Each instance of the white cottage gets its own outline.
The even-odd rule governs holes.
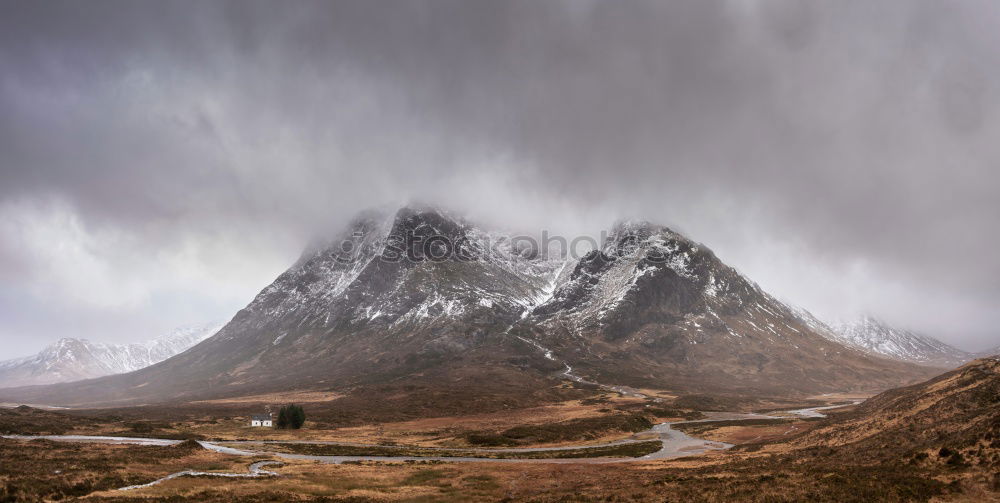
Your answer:
[[[271,414],[264,414],[260,415],[252,415],[251,420],[250,427],[271,427],[273,426]]]

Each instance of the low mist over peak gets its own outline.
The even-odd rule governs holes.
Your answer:
[[[864,312],[971,352],[1000,343],[997,238],[1000,80],[1000,5],[994,3],[907,1],[806,3],[790,1],[709,2],[465,1],[263,3],[259,2],[138,3],[114,1],[33,3],[0,9],[0,340],[0,359],[33,354],[64,336],[109,343],[135,342],[134,333],[159,333],[189,319],[228,319],[297,260],[312,238],[341,230],[362,208],[381,207],[393,212],[408,201],[424,201],[491,228],[596,238],[616,220],[655,221],[706,245],[773,295],[807,308],[823,319],[850,319]]]

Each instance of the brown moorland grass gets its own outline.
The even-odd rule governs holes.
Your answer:
[[[872,450],[872,445],[794,448],[788,444],[771,444],[765,449],[743,449],[671,461],[602,465],[499,464],[489,463],[360,463],[337,466],[295,461],[280,469],[281,478],[262,480],[177,479],[158,486],[127,493],[98,492],[87,499],[97,501],[483,501],[745,501],[757,502],[796,501],[858,502],[863,501],[990,501],[1000,489],[999,460],[989,446],[979,443],[983,456],[962,449],[960,458],[950,451],[936,451],[922,457],[883,449],[877,457],[857,456],[858,449]],[[86,479],[106,482],[85,484],[79,493],[117,484],[126,478],[102,480],[97,473],[126,474],[144,465],[133,463],[122,469],[104,450],[132,449],[153,453],[167,448],[58,444],[51,442],[36,445],[59,452],[40,456],[91,471]],[[130,474],[132,484],[192,466],[167,456],[143,461],[158,464],[144,467],[144,478]],[[20,475],[22,480],[37,478],[44,483],[50,476],[44,473],[56,466],[50,465]],[[245,469],[246,460],[238,459],[235,466],[217,468],[238,471]],[[206,452],[212,463],[221,458]]]
[[[565,449],[546,451],[520,451],[514,452],[502,451],[447,449],[434,449],[399,446],[367,446],[323,444],[281,443],[257,444],[233,444],[232,446],[241,449],[320,456],[373,456],[396,457],[466,457],[496,459],[564,459],[587,458],[616,458],[639,457],[659,451],[663,444],[657,440],[653,441],[634,442],[608,446],[583,447],[572,449]]]
[[[133,436],[179,439],[240,440],[275,440],[282,441],[315,440],[375,444],[450,447],[478,446],[467,441],[469,435],[498,435],[509,432],[511,436],[504,441],[523,446],[555,446],[576,443],[580,440],[609,441],[628,437],[636,428],[622,425],[623,417],[646,416],[661,421],[664,410],[645,408],[643,400],[609,394],[595,395],[595,400],[571,400],[549,405],[497,412],[419,419],[397,422],[379,422],[358,426],[340,426],[313,418],[313,409],[307,404],[307,423],[302,430],[283,430],[248,427],[246,417],[241,415],[216,415],[200,406],[185,410],[186,405],[178,405],[176,410],[163,410],[159,407],[140,407],[129,410],[90,410],[50,411],[28,408],[0,409],[0,432],[10,434],[65,434]],[[673,409],[666,412],[696,417],[698,413]],[[246,409],[247,414],[259,412],[260,406]],[[225,408],[225,414],[233,414],[232,410]]]
[[[307,404],[329,402],[342,398],[344,395],[340,393],[329,391],[289,391],[287,392],[258,394],[206,400],[193,401],[191,404],[281,404],[291,402]]]
[[[24,406],[13,408],[0,408],[0,434],[14,434],[37,435],[46,434],[55,435],[66,434],[78,428],[97,428],[103,423],[116,422],[117,418],[111,419],[100,419],[92,417],[79,417],[57,412],[50,411]]]
[[[454,502],[477,501],[577,501],[764,502],[818,501],[823,502],[926,501],[932,498],[951,500],[990,493],[977,485],[973,477],[939,480],[938,471],[902,465],[846,465],[835,457],[803,464],[785,457],[733,459],[714,465],[678,461],[657,463],[596,465],[584,464],[554,464],[368,463],[340,465],[297,463],[282,468],[282,478],[234,481],[178,480],[127,495],[100,495],[95,501],[180,501],[184,498],[200,501],[431,501]]]
[[[602,437],[610,432],[625,433],[635,433],[650,429],[654,424],[646,414],[613,414],[612,415],[571,419],[563,422],[516,426],[497,433],[485,431],[474,431],[466,434],[466,439],[469,444],[479,446],[511,446],[537,444],[548,444],[579,440],[591,440]]]
[[[223,455],[204,450],[194,441],[166,447],[156,446],[134,446],[60,442],[45,440],[28,441],[0,439],[0,501],[25,502],[58,500],[81,497],[93,492],[149,482],[174,472],[189,469],[208,471],[242,471],[246,469],[247,458]]]
[[[1000,361],[984,359],[925,383],[887,392],[852,410],[821,420],[777,425],[816,424],[814,430],[780,442],[747,444],[728,451],[676,460],[605,464],[483,463],[361,463],[336,466],[309,462],[292,462],[281,469],[282,477],[264,480],[224,480],[180,479],[126,494],[101,492],[88,497],[93,501],[494,501],[747,501],[751,502],[986,501],[1000,501]],[[100,463],[111,463],[110,475],[130,474],[133,467],[119,468],[112,459],[99,459],[101,446],[85,445],[75,452],[53,445],[44,448],[63,449],[57,456],[62,465],[77,465],[92,471],[86,477],[101,477]],[[19,477],[26,482],[49,479],[43,470],[29,469],[26,475],[17,467],[4,472],[5,482]],[[175,459],[152,460],[145,473],[162,473],[179,464]],[[740,426],[715,423],[706,433]],[[0,452],[6,456],[32,454],[20,452]],[[763,424],[744,428],[771,428]]]

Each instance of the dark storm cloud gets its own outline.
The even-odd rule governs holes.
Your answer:
[[[7,221],[0,256],[5,296],[36,290],[37,302],[3,314],[8,332],[73,332],[75,319],[153,319],[163,328],[170,317],[205,314],[191,304],[236,308],[292,260],[305,235],[319,225],[335,225],[361,207],[416,198],[467,209],[481,218],[592,233],[620,215],[640,216],[678,226],[778,294],[832,316],[865,309],[970,348],[997,342],[995,306],[1000,302],[996,215],[1000,214],[996,104],[1000,85],[1000,8],[993,2],[862,1],[466,2],[5,2],[0,19],[0,206]],[[92,283],[105,294],[66,297],[78,315],[53,316],[42,300],[53,291],[86,291]],[[69,234],[68,254],[46,255],[40,242]],[[80,296],[102,300],[93,308],[80,307]],[[58,266],[68,256],[87,267]]]

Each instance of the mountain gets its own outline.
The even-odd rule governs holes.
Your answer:
[[[991,349],[978,353],[977,354],[978,357],[982,358],[1000,355],[1000,345]]]
[[[822,337],[802,318],[731,267],[719,260],[710,249],[665,227],[645,222],[622,222],[613,228],[604,246],[567,267],[558,277],[551,297],[531,310],[511,331],[550,350],[554,358],[596,381],[651,387],[769,394],[887,387],[915,374],[909,367],[870,356]]]
[[[960,350],[929,336],[896,328],[870,316],[866,316],[854,322],[833,325],[827,334],[830,338],[847,346],[856,348],[869,353],[901,361],[948,369],[955,368],[973,359],[974,355]]]
[[[884,392],[864,402],[855,410],[797,439],[794,444],[822,449],[820,456],[837,455],[856,461],[895,462],[906,461],[918,469],[930,466],[977,466],[988,470],[990,466],[995,467],[1000,456],[1000,358],[985,358],[974,361],[922,383]]]
[[[180,355],[133,373],[41,389],[0,391],[6,401],[59,404],[167,402],[296,389],[335,389],[351,396],[365,396],[364,406],[413,399],[407,406],[452,407],[466,411],[552,400],[570,393],[558,383],[567,379],[670,389],[770,393],[794,393],[885,388],[929,375],[926,369],[869,355],[822,338],[790,310],[717,258],[710,250],[665,227],[639,222],[617,224],[604,246],[577,260],[550,255],[542,247],[479,227],[436,209],[409,207],[388,215],[369,211],[356,217],[337,238],[311,244],[293,266],[268,286],[214,336]]]
[[[179,328],[163,336],[146,342],[121,345],[95,343],[84,339],[64,338],[44,349],[36,355],[0,362],[0,387],[11,387],[68,382],[130,372],[144,368],[164,360],[181,352],[209,337],[222,327],[221,322]]]

